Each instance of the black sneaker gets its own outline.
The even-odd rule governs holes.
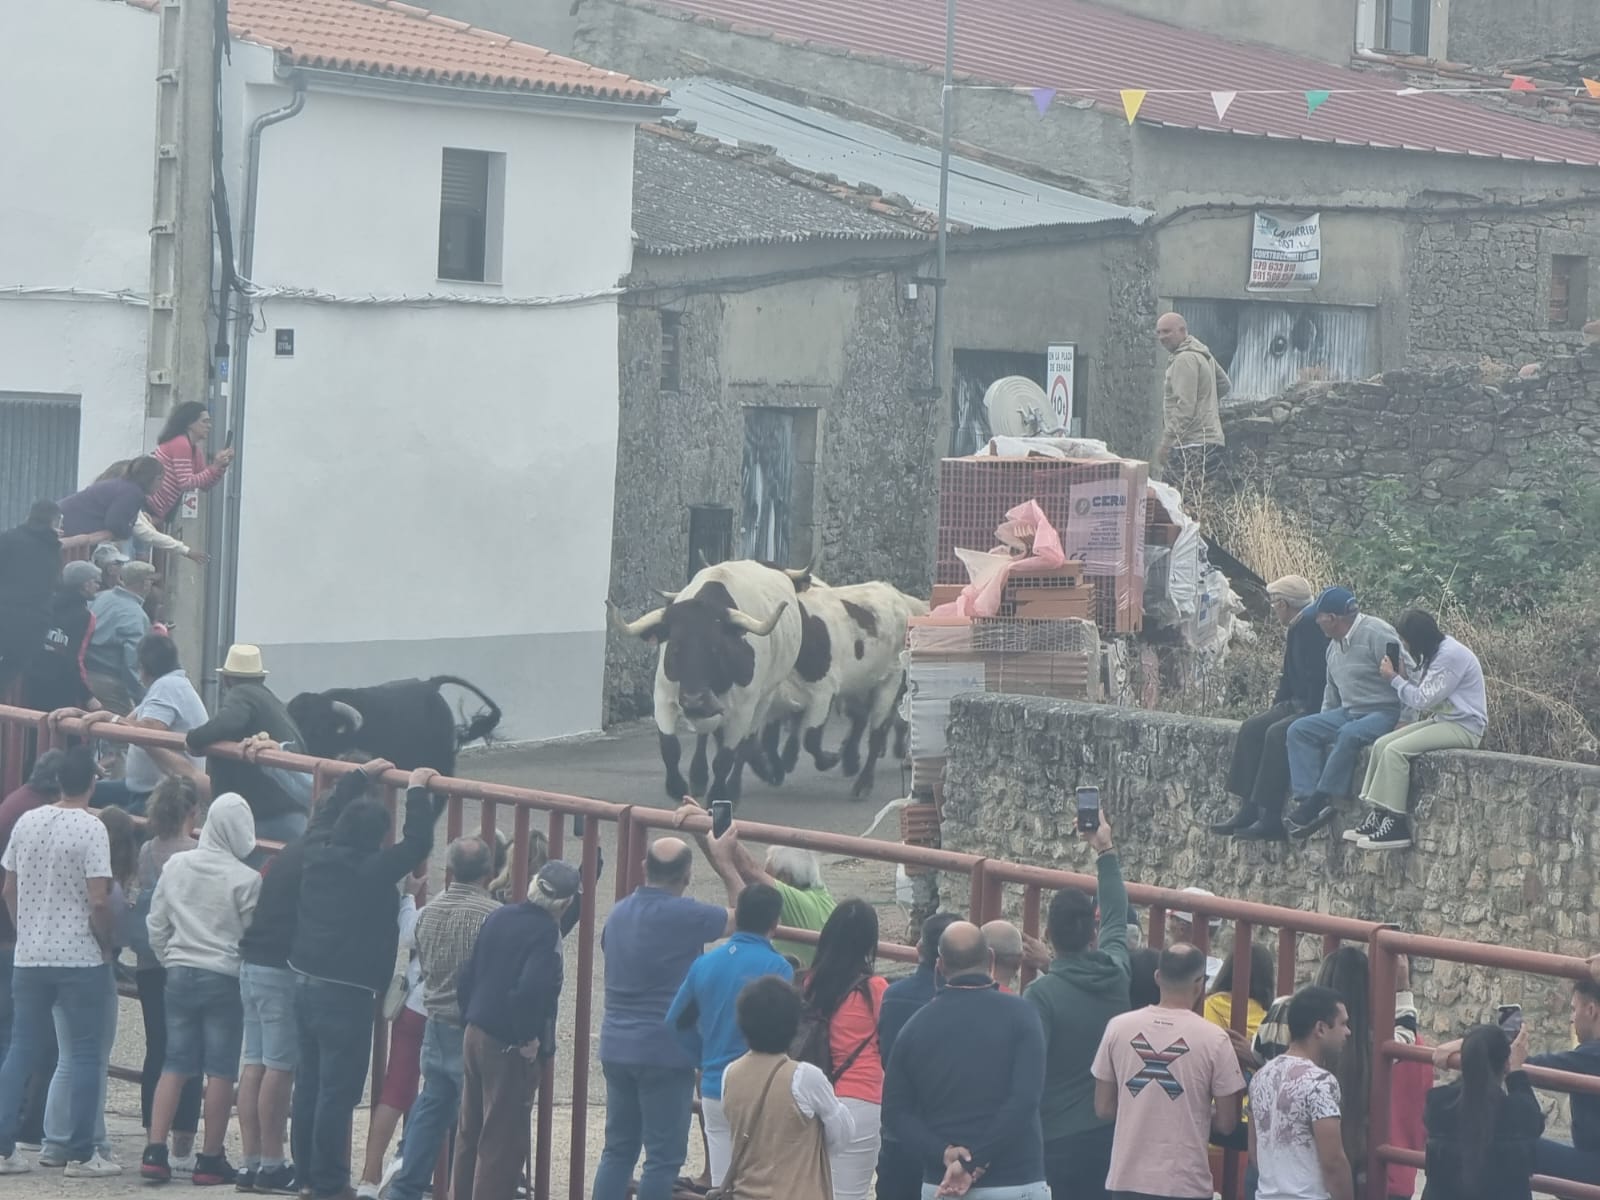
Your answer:
[[[254,1192],[256,1188],[257,1169],[248,1166],[237,1170],[236,1191],[244,1193]]]
[[[1355,828],[1345,831],[1342,836],[1344,841],[1358,844],[1376,832],[1381,823],[1383,815],[1382,811],[1375,808],[1370,811]]]
[[[1386,812],[1381,818],[1374,832],[1363,838],[1357,843],[1361,848],[1373,850],[1396,850],[1410,847],[1412,843],[1408,817]]]
[[[228,1163],[224,1153],[215,1156],[198,1154],[191,1182],[197,1186],[219,1186],[237,1184],[238,1172]]]
[[[1284,821],[1287,830],[1292,837],[1303,839],[1330,823],[1334,819],[1335,811],[1332,805],[1324,797],[1314,796],[1300,802]]]
[[[1234,841],[1247,842],[1288,841],[1288,837],[1283,825],[1280,821],[1270,818],[1263,818],[1255,823],[1234,833]]]
[[[170,1181],[172,1175],[169,1163],[168,1149],[166,1144],[152,1144],[147,1145],[142,1157],[140,1172],[141,1178],[147,1183],[164,1183]]]
[[[257,1193],[285,1195],[297,1195],[297,1190],[295,1172],[292,1163],[283,1163],[271,1168],[263,1167],[255,1174],[254,1189]]]
[[[1232,835],[1256,823],[1260,815],[1259,811],[1254,805],[1246,804],[1232,817],[1224,821],[1210,825],[1210,829],[1212,833],[1225,836]]]

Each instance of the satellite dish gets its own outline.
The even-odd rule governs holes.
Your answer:
[[[986,391],[984,401],[991,433],[998,436],[1031,437],[1053,432],[1045,414],[1050,410],[1045,390],[1036,382],[1023,376],[1008,376],[995,381]]]

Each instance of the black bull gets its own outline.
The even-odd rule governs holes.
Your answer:
[[[500,707],[474,684],[455,676],[436,676],[427,680],[406,679],[363,688],[346,688],[296,695],[287,708],[304,738],[307,754],[331,758],[353,751],[388,760],[404,771],[427,767],[446,775],[454,775],[458,749],[472,741],[488,738],[501,719]],[[442,686],[458,686],[476,695],[486,707],[469,719],[458,720],[441,694]]]

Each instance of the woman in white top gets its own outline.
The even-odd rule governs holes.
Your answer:
[[[1433,615],[1419,609],[1409,609],[1395,625],[1406,650],[1416,664],[1414,680],[1385,659],[1380,664],[1380,672],[1396,692],[1404,707],[1400,726],[1373,744],[1360,799],[1371,808],[1361,824],[1343,835],[1363,849],[1388,850],[1410,847],[1412,837],[1408,808],[1410,761],[1422,752],[1449,749],[1475,749],[1481,742],[1488,722],[1484,675],[1476,655],[1460,642],[1442,633]]]

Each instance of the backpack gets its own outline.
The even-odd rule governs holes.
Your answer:
[[[873,1018],[873,1031],[854,1048],[837,1068],[833,1067],[830,1034],[831,1019],[836,1012],[823,1012],[820,1008],[809,1004],[803,1009],[797,1032],[790,1046],[789,1056],[796,1061],[810,1063],[822,1071],[831,1085],[837,1082],[876,1038],[877,1013],[869,984],[864,980],[851,989],[863,995]]]

